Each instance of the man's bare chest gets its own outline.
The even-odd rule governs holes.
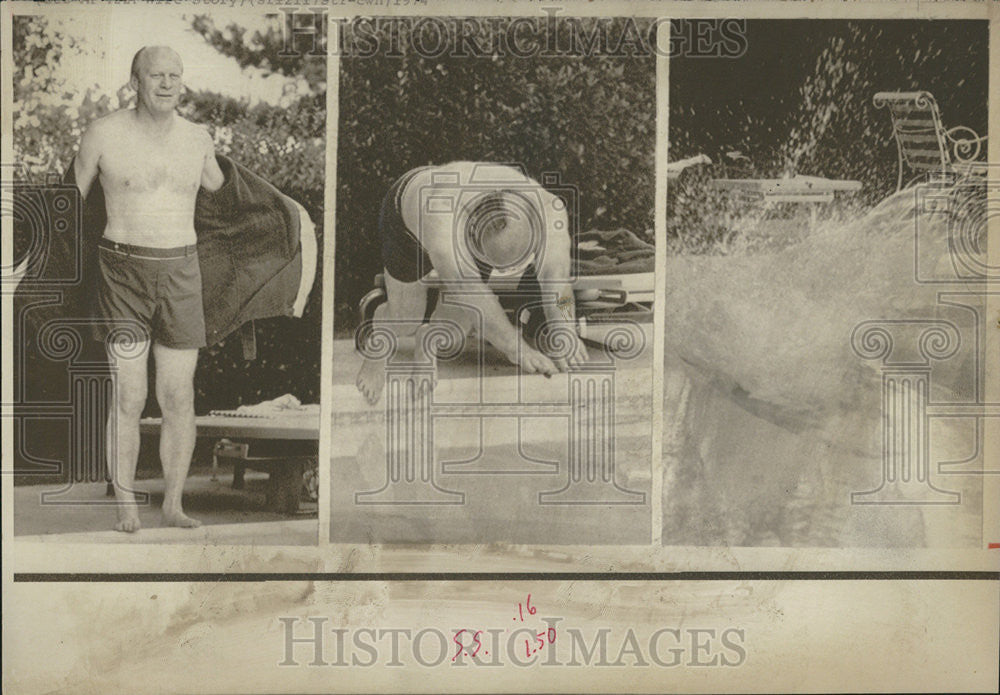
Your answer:
[[[108,146],[102,154],[100,164],[102,184],[121,194],[164,193],[179,195],[195,195],[199,189],[204,163],[204,152],[192,147],[190,143],[179,142],[175,139],[153,144],[125,138]]]

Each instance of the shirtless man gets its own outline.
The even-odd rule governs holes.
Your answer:
[[[107,222],[99,248],[100,282],[97,299],[99,324],[95,326],[95,337],[107,343],[109,362],[117,368],[117,382],[107,426],[108,463],[118,501],[117,531],[134,532],[141,527],[133,488],[139,445],[139,418],[146,402],[148,354],[151,350],[156,370],[155,389],[163,417],[159,451],[165,479],[164,524],[191,528],[201,524],[183,513],[181,497],[195,442],[193,378],[199,349],[205,346],[205,330],[194,224],[195,199],[201,186],[210,191],[220,189],[225,178],[216,161],[212,139],[205,129],[180,117],[175,112],[182,89],[182,64],[179,56],[168,47],[144,47],[133,58],[130,83],[137,94],[136,108],[115,112],[91,124],[83,136],[75,163],[75,181],[85,198],[97,176],[104,192]],[[113,343],[140,328],[138,343],[125,349]]]
[[[436,364],[436,356],[424,340],[429,331],[444,327],[462,332],[462,339],[477,327],[484,338],[525,372],[549,375],[576,367],[588,358],[575,332],[575,302],[570,280],[570,242],[568,218],[564,202],[513,167],[475,162],[455,162],[447,165],[423,167],[407,172],[391,186],[382,203],[379,219],[387,300],[375,310],[372,327],[388,329],[398,337],[413,335],[416,360]],[[561,339],[572,341],[563,357],[551,358],[529,344],[508,319],[494,288],[513,283],[538,289],[545,320],[551,326],[562,324],[573,329],[561,332]],[[371,405],[377,404],[385,382],[385,360],[366,355],[355,384]],[[426,310],[429,285],[422,280],[434,269],[445,288],[428,323],[421,324]],[[449,292],[455,302],[445,301]]]

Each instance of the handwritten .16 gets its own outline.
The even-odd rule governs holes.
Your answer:
[[[527,596],[527,599],[523,607],[521,602],[518,603],[519,618],[513,618],[514,621],[520,620],[522,623],[524,620],[524,615],[523,610],[526,606],[529,615],[534,615],[537,611],[536,607],[531,606],[531,595],[530,592]]]

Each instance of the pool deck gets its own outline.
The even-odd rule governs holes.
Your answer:
[[[164,482],[161,477],[138,481],[137,487],[150,495],[150,504],[140,507],[141,530],[135,535],[111,531],[116,513],[103,483],[77,483],[59,500],[70,504],[42,503],[42,493],[59,490],[60,484],[14,487],[14,533],[19,541],[85,543],[160,543],[292,545],[314,545],[317,537],[316,504],[304,505],[305,514],[291,517],[265,510],[266,474],[248,471],[246,490],[238,491],[231,488],[231,474],[225,467],[214,481],[203,462],[197,462],[185,486],[185,510],[205,524],[197,529],[163,528],[160,513]],[[480,400],[497,404],[516,402],[561,404],[568,397],[568,375],[560,374],[548,379],[540,375],[518,375],[516,368],[488,345],[480,356],[478,349],[467,350],[454,360],[442,363],[434,402],[473,404]],[[384,432],[384,400],[373,407],[362,398],[354,383],[361,360],[350,340],[333,340],[330,400],[335,457],[356,456],[372,438]],[[632,357],[613,365],[622,403],[639,393],[645,413],[651,400],[652,325],[636,324],[640,347]],[[445,425],[437,436],[452,449],[461,450],[477,442],[508,441],[510,434],[501,417],[486,421],[481,429]],[[649,439],[648,415],[635,413],[627,417],[629,408],[620,408],[619,436]],[[527,424],[518,434],[525,444],[543,449],[553,447],[552,429],[545,423]],[[629,481],[644,487],[648,480],[648,461],[644,469],[630,472]],[[591,350],[590,365],[610,365],[599,350]],[[598,338],[611,327],[596,328]],[[481,487],[483,478],[467,479]],[[336,486],[337,475],[330,476]]]
[[[14,533],[18,541],[33,542],[98,543],[165,543],[287,545],[308,545],[317,543],[316,503],[303,504],[301,515],[289,516],[265,510],[266,474],[248,470],[245,490],[235,490],[231,488],[232,474],[224,469],[215,481],[206,470],[189,476],[185,486],[184,503],[186,513],[204,523],[197,529],[183,529],[163,526],[160,510],[165,485],[162,477],[136,481],[136,488],[149,494],[148,503],[138,507],[142,527],[135,535],[114,531],[115,509],[112,498],[106,496],[106,484],[102,482],[77,483],[64,495],[43,502],[42,493],[51,494],[62,486],[54,484],[13,487]]]

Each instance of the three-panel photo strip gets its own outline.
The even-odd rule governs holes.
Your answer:
[[[13,692],[996,692],[1000,641],[1000,286],[997,117],[1000,13],[980,3],[681,3],[551,2],[195,3],[7,3],[2,12],[2,159],[4,689]]]

